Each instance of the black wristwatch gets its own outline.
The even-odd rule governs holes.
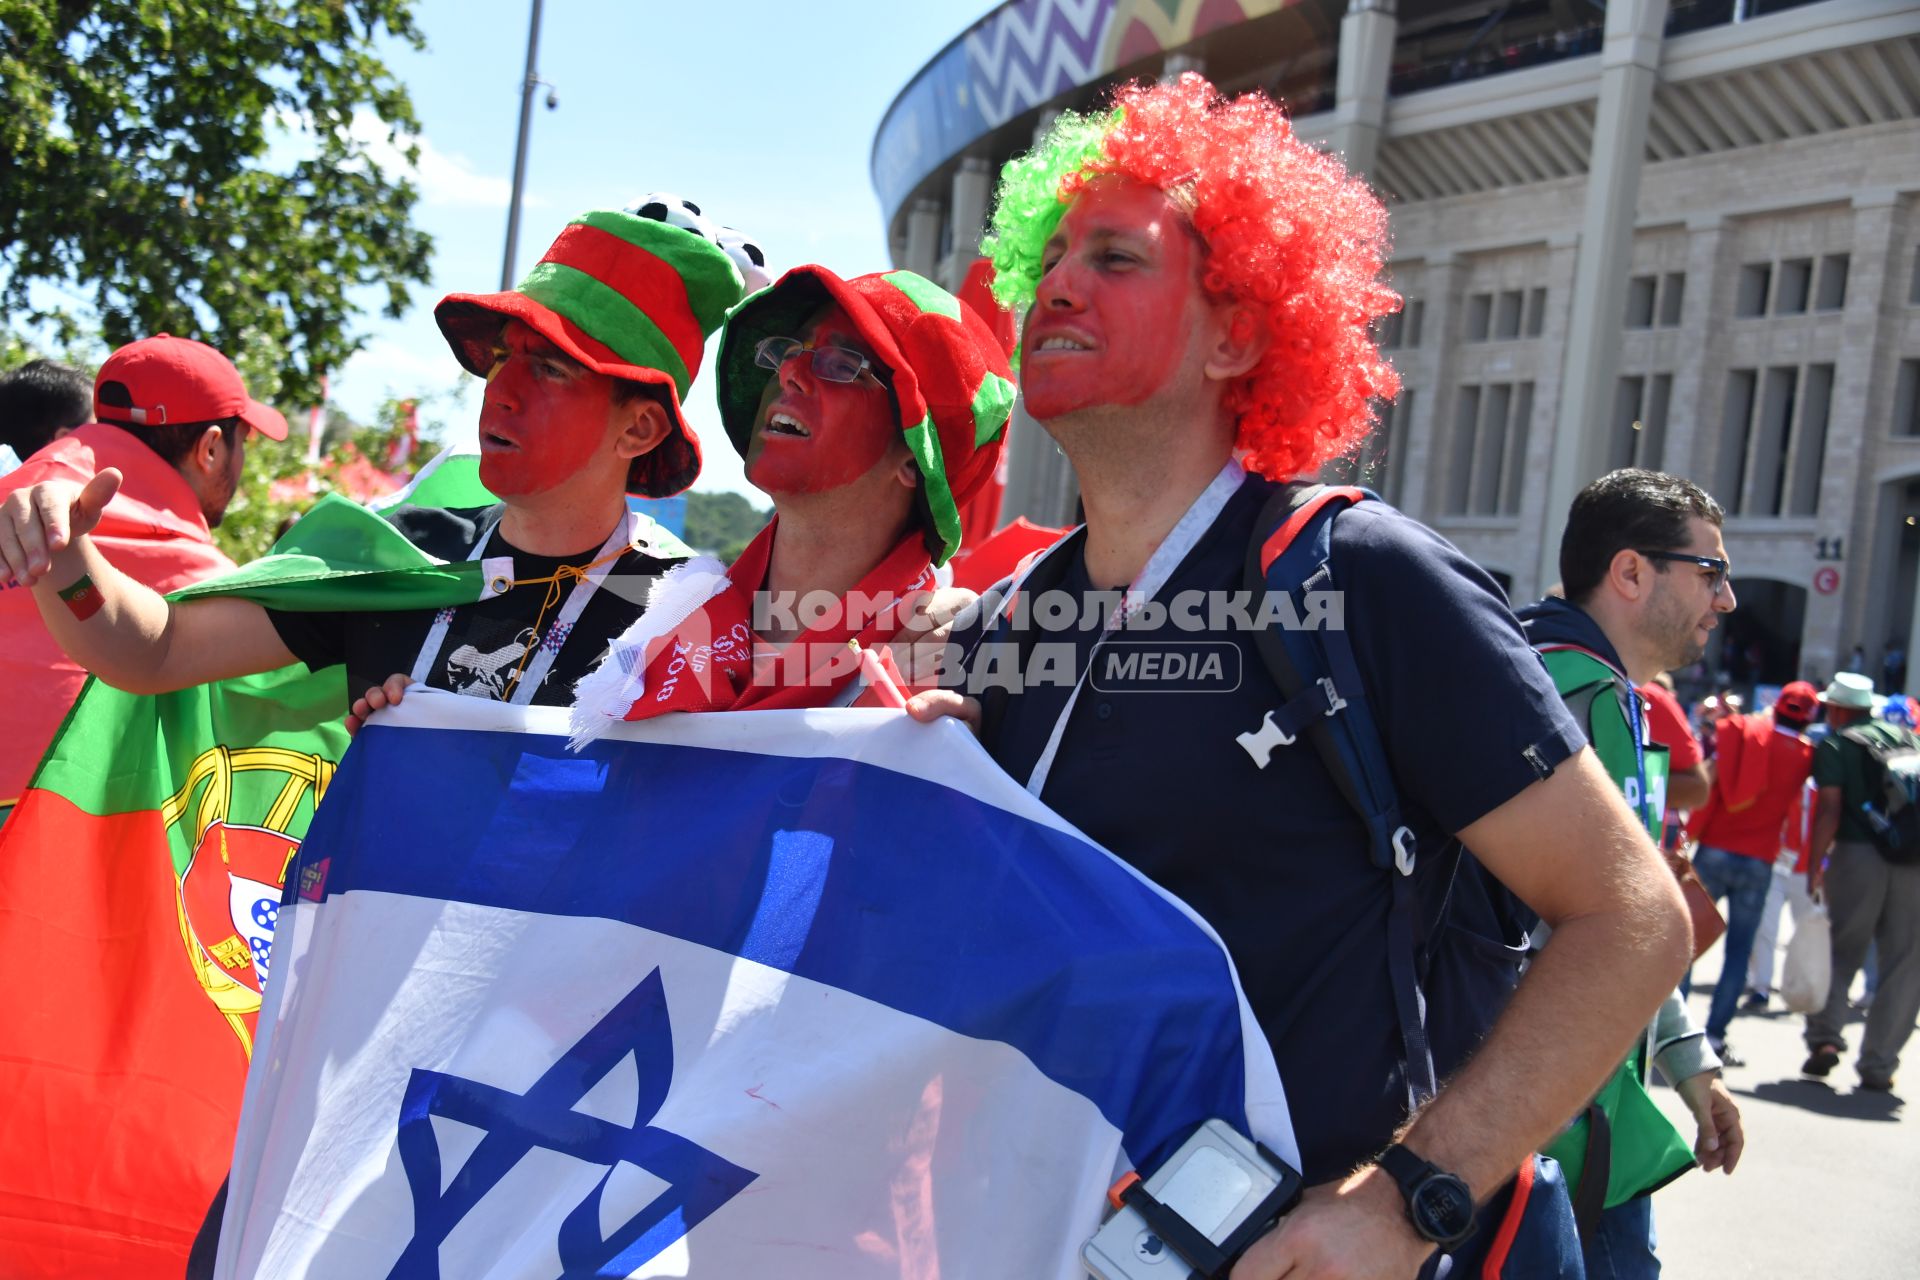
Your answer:
[[[1474,1228],[1475,1208],[1470,1189],[1462,1179],[1438,1168],[1399,1144],[1393,1144],[1383,1152],[1377,1162],[1399,1185],[1406,1199],[1409,1218],[1419,1235],[1446,1250],[1451,1250],[1469,1238]]]

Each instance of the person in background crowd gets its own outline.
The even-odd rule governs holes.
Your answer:
[[[1891,1091],[1902,1050],[1920,1015],[1920,864],[1897,865],[1878,852],[1863,804],[1879,798],[1869,794],[1870,745],[1920,750],[1920,740],[1912,730],[1872,719],[1874,692],[1871,678],[1854,672],[1837,673],[1821,696],[1832,731],[1815,754],[1813,776],[1820,793],[1812,834],[1807,875],[1810,896],[1827,900],[1832,926],[1831,986],[1825,1007],[1807,1018],[1805,1037],[1810,1052],[1802,1071],[1819,1079],[1829,1075],[1847,1047],[1844,1029],[1849,1017],[1848,993],[1872,942],[1878,946],[1878,984],[1868,1012],[1857,1063],[1861,1088],[1872,1091]]]
[[[1905,645],[1898,636],[1890,637],[1883,650],[1882,667],[1882,692],[1891,695],[1903,693],[1905,689],[1907,668],[1907,658]],[[1863,663],[1851,669],[1858,671],[1865,667]]]
[[[166,592],[235,567],[211,539],[238,488],[248,437],[253,430],[276,440],[287,437],[287,425],[281,413],[252,399],[230,360],[206,344],[162,334],[120,347],[103,365],[91,395],[92,423],[65,432],[0,481],[0,684],[8,692],[0,701],[0,815],[12,807],[84,682],[87,672],[61,651],[18,575],[22,548],[6,517],[38,519],[32,496],[54,486],[71,495],[111,470],[120,479],[89,512],[99,521],[91,538],[99,553],[118,572],[151,592]],[[54,365],[36,377],[65,396],[71,371]],[[56,606],[76,621],[98,602],[82,594]],[[58,416],[71,419],[74,407],[66,404]]]
[[[0,475],[11,471],[49,443],[93,419],[92,385],[84,371],[51,360],[37,359],[0,375]]]
[[[1687,480],[1660,472],[1625,467],[1587,484],[1572,503],[1558,554],[1565,599],[1546,598],[1520,609],[1519,618],[1567,707],[1584,719],[1594,752],[1651,833],[1660,830],[1668,755],[1653,738],[1636,685],[1651,685],[1657,673],[1698,660],[1722,617],[1737,606],[1720,528],[1725,513],[1711,496]],[[1595,1101],[1545,1150],[1582,1173],[1577,1199],[1586,1272],[1594,1280],[1647,1280],[1658,1275],[1651,1194],[1692,1165],[1733,1172],[1745,1144],[1740,1113],[1721,1078],[1721,1060],[1694,1023],[1680,994],[1670,991],[1656,1019]],[[1696,1136],[1691,1149],[1646,1092],[1650,1070],[1656,1066],[1694,1114]],[[1551,955],[1558,935],[1545,941],[1543,955]]]
[[[1638,688],[1646,703],[1648,738],[1652,743],[1667,748],[1669,769],[1663,818],[1662,848],[1677,850],[1687,812],[1705,803],[1711,789],[1711,775],[1700,743],[1674,693],[1672,676],[1663,671]]]
[[[1778,933],[1783,905],[1788,910],[1796,930],[1815,906],[1807,891],[1806,876],[1813,815],[1817,804],[1817,788],[1810,776],[1787,813],[1781,836],[1781,852],[1774,865],[1771,883],[1754,941],[1747,972],[1747,991],[1740,1008],[1749,1011],[1764,1011],[1769,1004],[1778,965]]]
[[[1691,817],[1688,830],[1698,842],[1693,865],[1711,895],[1728,903],[1722,967],[1709,1010],[1707,1034],[1717,1053],[1732,1066],[1743,1064],[1726,1046],[1727,1030],[1737,1010],[1751,953],[1772,884],[1772,871],[1781,851],[1781,831],[1812,770],[1813,748],[1804,731],[1819,715],[1818,695],[1812,684],[1798,681],[1785,685],[1769,712],[1730,716],[1720,722],[1713,792],[1708,804]]]

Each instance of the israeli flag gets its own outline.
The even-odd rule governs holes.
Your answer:
[[[1188,910],[1072,829],[1003,775],[959,724],[917,725],[895,710],[682,715],[622,726],[578,756],[566,750],[566,714],[417,690],[358,736],[290,869],[237,1144],[217,1274],[221,1277],[780,1277],[1073,1277],[1118,1172],[1156,1167],[1206,1117],[1221,1116],[1298,1163],[1277,1071],[1218,939]]]

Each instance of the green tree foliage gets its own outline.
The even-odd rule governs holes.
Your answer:
[[[28,287],[39,280],[87,291],[107,347],[160,331],[199,338],[227,352],[253,376],[244,353],[257,347],[278,356],[272,385],[249,384],[257,399],[312,403],[322,372],[338,368],[359,345],[348,326],[360,309],[350,298],[365,285],[385,288],[385,313],[398,317],[408,303],[408,283],[427,283],[431,242],[410,220],[417,191],[404,177],[381,171],[369,149],[386,142],[414,159],[416,122],[408,95],[377,54],[380,33],[423,47],[408,0],[0,0],[0,306],[63,331],[72,317],[33,309]],[[272,168],[267,164],[270,141],[289,121],[311,129],[312,154]]]
[[[687,509],[685,541],[694,548],[711,552],[729,564],[770,519],[771,509],[757,509],[742,495],[730,492],[716,493],[691,492],[687,496]]]

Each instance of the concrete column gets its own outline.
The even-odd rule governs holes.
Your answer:
[[[980,238],[985,227],[995,174],[989,162],[981,157],[970,156],[963,159],[953,178],[950,203],[950,222],[952,249],[940,283],[950,291],[957,291],[964,278],[967,268],[978,255]]]
[[[904,265],[907,269],[930,279],[934,278],[937,272],[940,241],[941,207],[935,199],[922,198],[915,201],[908,218],[908,234]]]
[[[1326,149],[1343,157],[1350,172],[1371,178],[1383,133],[1393,49],[1397,31],[1396,0],[1350,0],[1341,24],[1333,122]]]
[[[1662,469],[1692,480],[1712,492],[1715,460],[1710,445],[1718,438],[1730,343],[1729,326],[1716,322],[1718,301],[1716,284],[1721,278],[1720,259],[1727,242],[1724,219],[1718,214],[1708,214],[1687,222],[1688,243],[1680,329],[1671,338],[1680,347],[1675,364]],[[1725,505],[1731,505],[1737,495],[1714,494]]]
[[[1904,241],[1896,191],[1884,189],[1857,193],[1853,200],[1853,231],[1846,298],[1836,359],[1818,504],[1817,538],[1844,538],[1845,558],[1834,566],[1842,573],[1839,593],[1824,597],[1810,587],[1802,639],[1802,667],[1818,671],[1834,670],[1855,638],[1876,647],[1908,621],[1892,617],[1881,635],[1863,634],[1875,595],[1887,591],[1897,565],[1898,539],[1891,540],[1891,562],[1877,566],[1872,559],[1888,543],[1875,535],[1889,520],[1899,487],[1874,483],[1875,440],[1884,438],[1891,415],[1892,378],[1884,377],[1905,309],[1908,277],[1894,268]]]
[[[1548,476],[1546,534],[1540,548],[1541,581],[1557,578],[1558,543],[1572,499],[1604,466],[1605,427],[1619,360],[1627,278],[1652,94],[1656,84],[1668,0],[1617,0],[1606,8],[1600,79],[1563,377],[1554,425],[1554,444]]]
[[[1447,252],[1429,254],[1423,269],[1424,310],[1422,344],[1422,364],[1430,373],[1421,379],[1422,388],[1409,420],[1403,446],[1404,452],[1400,505],[1408,515],[1429,521],[1438,504],[1434,501],[1434,459],[1440,455],[1438,436],[1451,414],[1454,386],[1448,380],[1457,321],[1460,262]]]

